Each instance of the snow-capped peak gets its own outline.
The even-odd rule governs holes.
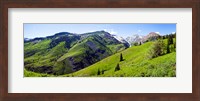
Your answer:
[[[141,42],[143,37],[137,34],[134,34],[134,35],[127,37],[126,40],[130,45],[133,43],[137,42]]]
[[[112,35],[114,38],[123,43],[127,41],[123,38],[123,37],[115,35]]]
[[[130,45],[123,37],[115,35],[112,35],[114,38],[125,45],[127,45],[129,48]]]

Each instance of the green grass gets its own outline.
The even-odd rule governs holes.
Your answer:
[[[26,63],[30,65],[34,68],[35,67],[46,66],[50,66],[54,65],[55,61],[63,55],[61,54],[65,54],[63,53],[67,52],[67,50],[64,45],[65,45],[65,42],[62,42],[60,43],[56,46],[50,50],[48,48],[50,47],[48,47],[50,42],[49,40],[46,40],[42,41],[32,46],[31,45],[26,47],[25,51],[30,50],[39,50],[35,52],[35,54],[29,57],[26,57],[24,61],[25,63],[26,65]]]
[[[126,49],[123,44],[111,44],[109,39],[105,40],[97,36],[93,36],[73,43],[70,48],[66,48],[66,42],[64,41],[58,43],[53,47],[49,48],[51,40],[47,39],[37,42],[29,42],[24,44],[25,57],[24,60],[25,67],[24,72],[24,77],[37,77],[60,76],[64,76],[87,77],[176,77],[176,49],[173,44],[169,46],[171,53],[166,54],[166,52],[161,56],[154,58],[149,58],[149,51],[154,43],[155,42],[148,42],[138,46],[134,46]],[[87,64],[91,65],[85,68],[75,72],[71,69],[74,67],[72,63],[80,63]],[[122,54],[124,60],[120,62],[120,54]],[[119,63],[120,70],[114,70]],[[92,65],[88,63],[88,59],[94,63]],[[163,44],[167,45],[167,40],[165,39]],[[42,70],[48,68],[51,72],[44,70]],[[101,50],[106,51],[101,53]],[[52,73],[50,75],[45,73]],[[90,56],[93,54],[92,59]],[[175,38],[174,41],[175,43]]]
[[[41,41],[29,42],[24,44],[25,50],[24,48],[25,55],[24,60],[25,68],[28,70],[33,71],[39,73],[49,73],[57,75],[60,75],[73,72],[73,67],[75,67],[74,63],[79,64],[83,63],[87,65],[91,65],[92,62],[96,62],[112,54],[113,54],[111,50],[104,44],[103,44],[105,40],[104,40],[100,37],[98,35],[94,35],[86,38],[82,40],[66,43],[70,40],[66,41],[54,42],[55,46],[51,44],[53,40],[51,39],[46,39]],[[67,46],[69,46],[70,43],[70,47],[68,50]],[[89,62],[86,58],[90,58]],[[105,52],[103,54],[102,50],[103,51]],[[46,68],[50,68],[51,69],[46,69]],[[79,66],[79,67],[83,68],[80,66]]]
[[[26,70],[25,68],[24,70],[24,77],[54,77],[54,75],[45,74],[41,73],[37,73],[30,71]]]
[[[56,65],[56,62],[58,58],[59,58],[69,50],[66,48],[65,47],[65,42],[61,42],[57,45],[51,49],[47,49],[49,48],[49,43],[52,41],[48,40],[44,40],[44,41],[39,42],[34,45],[31,44],[33,43],[30,43],[26,44],[28,43],[24,44],[29,46],[26,46],[26,49],[33,49],[38,50],[35,54],[29,57],[26,57],[24,61],[25,65],[25,68],[28,70],[31,68],[35,68],[38,70],[34,72],[28,71],[28,73],[26,74],[29,74],[24,76],[32,76],[30,75],[37,76],[48,76],[50,75],[42,74],[44,75],[39,75],[42,70],[39,70],[39,68],[44,66],[49,67],[50,67],[54,68],[50,71],[58,71],[56,70],[60,67],[54,67],[52,66]],[[40,47],[37,45],[41,45]]]
[[[153,42],[148,42],[140,46],[137,46],[131,47],[119,53],[117,53],[98,62],[88,67],[76,72],[71,74],[63,75],[64,76],[70,76],[87,77],[92,77],[90,76],[98,77],[96,76],[105,77],[172,77],[176,76],[176,66],[175,68],[176,60],[176,52],[173,52],[156,58],[150,59],[148,57],[148,52],[151,47],[153,44]],[[125,61],[119,62],[120,57],[120,53],[122,53],[124,60]],[[119,63],[120,67],[120,70],[119,71],[115,71],[115,68],[118,63]],[[104,71],[104,73],[100,75],[97,75],[98,70],[102,71],[100,72]]]
[[[84,53],[86,50],[86,48],[84,48],[84,43],[79,43],[75,45],[69,50],[69,51],[57,60],[58,61],[62,61],[67,58],[69,57],[76,56],[77,56]]]
[[[111,53],[116,53],[125,49],[125,48],[123,44],[118,44],[116,45],[107,45],[107,47],[113,52]]]

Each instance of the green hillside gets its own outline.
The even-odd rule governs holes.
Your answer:
[[[64,32],[58,33],[52,36],[48,36],[43,38],[36,38],[25,42],[24,45],[24,64],[26,72],[30,72],[45,74],[55,75],[55,76],[72,73],[89,66],[115,53],[122,50],[126,49],[127,47],[126,45],[120,42],[113,37],[108,33],[104,31],[97,31],[95,32],[87,33],[83,34],[79,34],[79,35],[66,32]],[[32,73],[34,77],[38,75],[35,75]]]
[[[94,32],[80,34],[76,34],[65,32],[61,32],[54,35],[40,38],[35,38],[24,42],[24,77],[55,77],[59,76],[70,77],[176,77],[176,45],[175,34],[168,35],[162,36],[159,35],[153,36],[152,33],[148,35],[147,40],[135,46],[129,48],[129,44],[118,39],[117,39],[107,32],[103,31],[98,31]]]
[[[24,71],[24,76],[27,77],[54,77],[54,75],[51,75],[42,73],[38,73],[30,71],[27,71],[25,68]]]
[[[70,76],[87,77],[92,77],[90,76],[98,77],[96,76],[105,77],[172,77],[176,76],[176,52],[172,51],[171,53],[165,53],[164,55],[156,57],[151,59],[148,57],[149,53],[149,51],[154,43],[155,42],[148,42],[140,46],[137,46],[131,47],[123,51],[115,54],[104,59],[88,67],[74,73],[63,75],[66,76]],[[120,70],[116,71],[115,69],[118,63],[119,63]],[[121,52],[122,54],[124,60],[120,62],[120,56]],[[165,46],[168,40],[164,40]],[[170,48],[171,50],[174,48]]]

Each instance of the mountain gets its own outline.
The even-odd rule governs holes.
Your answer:
[[[130,46],[126,39],[125,39],[122,37],[116,35],[112,35],[112,36],[122,43],[128,47]]]
[[[97,32],[92,32],[88,33],[78,34],[66,32],[61,32],[51,36],[36,38],[29,40],[25,41],[24,44],[24,65],[26,70],[35,72],[40,73],[45,73],[49,74],[60,75],[74,72],[89,66],[109,56],[127,48],[128,48],[127,43],[122,42],[118,40],[109,33],[104,31],[95,31]]]
[[[112,55],[88,67],[79,71],[78,71],[71,74],[62,75],[64,76],[83,77],[175,77],[176,75],[176,52],[174,51],[161,56],[155,57],[157,58],[150,59],[147,57],[149,52],[154,44],[154,41],[150,41],[138,46],[131,47],[127,49]],[[123,61],[120,61],[120,56],[122,56],[123,57]],[[167,39],[164,39],[163,42],[166,43],[167,43]],[[116,69],[117,65],[119,69],[117,71]]]
[[[24,38],[24,42],[26,42],[32,39],[27,38]]]
[[[137,34],[135,34],[132,36],[127,37],[126,40],[130,45],[131,46],[135,43],[143,43],[147,41],[151,41],[155,40],[159,37],[161,36],[156,32],[151,32],[145,36],[141,36]]]
[[[150,32],[148,35],[144,36],[142,40],[143,42],[147,41],[151,41],[155,40],[161,36],[157,33],[155,32]]]
[[[142,36],[137,35],[139,34],[135,34],[132,36],[130,36],[126,38],[126,40],[130,45],[131,47],[133,43],[138,43],[142,41]]]

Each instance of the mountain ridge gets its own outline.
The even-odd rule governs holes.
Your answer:
[[[95,32],[90,32],[79,34],[67,32],[60,32],[50,36],[42,37],[37,37],[32,39],[24,38],[24,66],[26,70],[38,73],[45,73],[55,75],[60,75],[72,73],[88,67],[93,64],[100,61],[105,58],[122,51],[128,48],[134,42],[141,42],[140,45],[144,43],[149,40],[149,41],[153,41],[162,36],[155,32],[151,32],[145,36],[143,36],[135,35],[131,41],[128,41],[128,40],[116,35],[111,34],[105,31],[93,31]]]
[[[41,73],[45,73],[57,75],[62,75],[62,74],[74,72],[84,68],[98,61],[115,53],[119,50],[123,50],[129,47],[122,43],[113,37],[110,33],[103,31],[96,31],[94,32],[80,34],[76,34],[67,32],[63,32],[57,33],[51,36],[36,38],[33,39],[26,42],[25,43],[24,48],[25,46],[25,56],[24,54],[25,60],[24,65],[27,70],[36,72]]]

